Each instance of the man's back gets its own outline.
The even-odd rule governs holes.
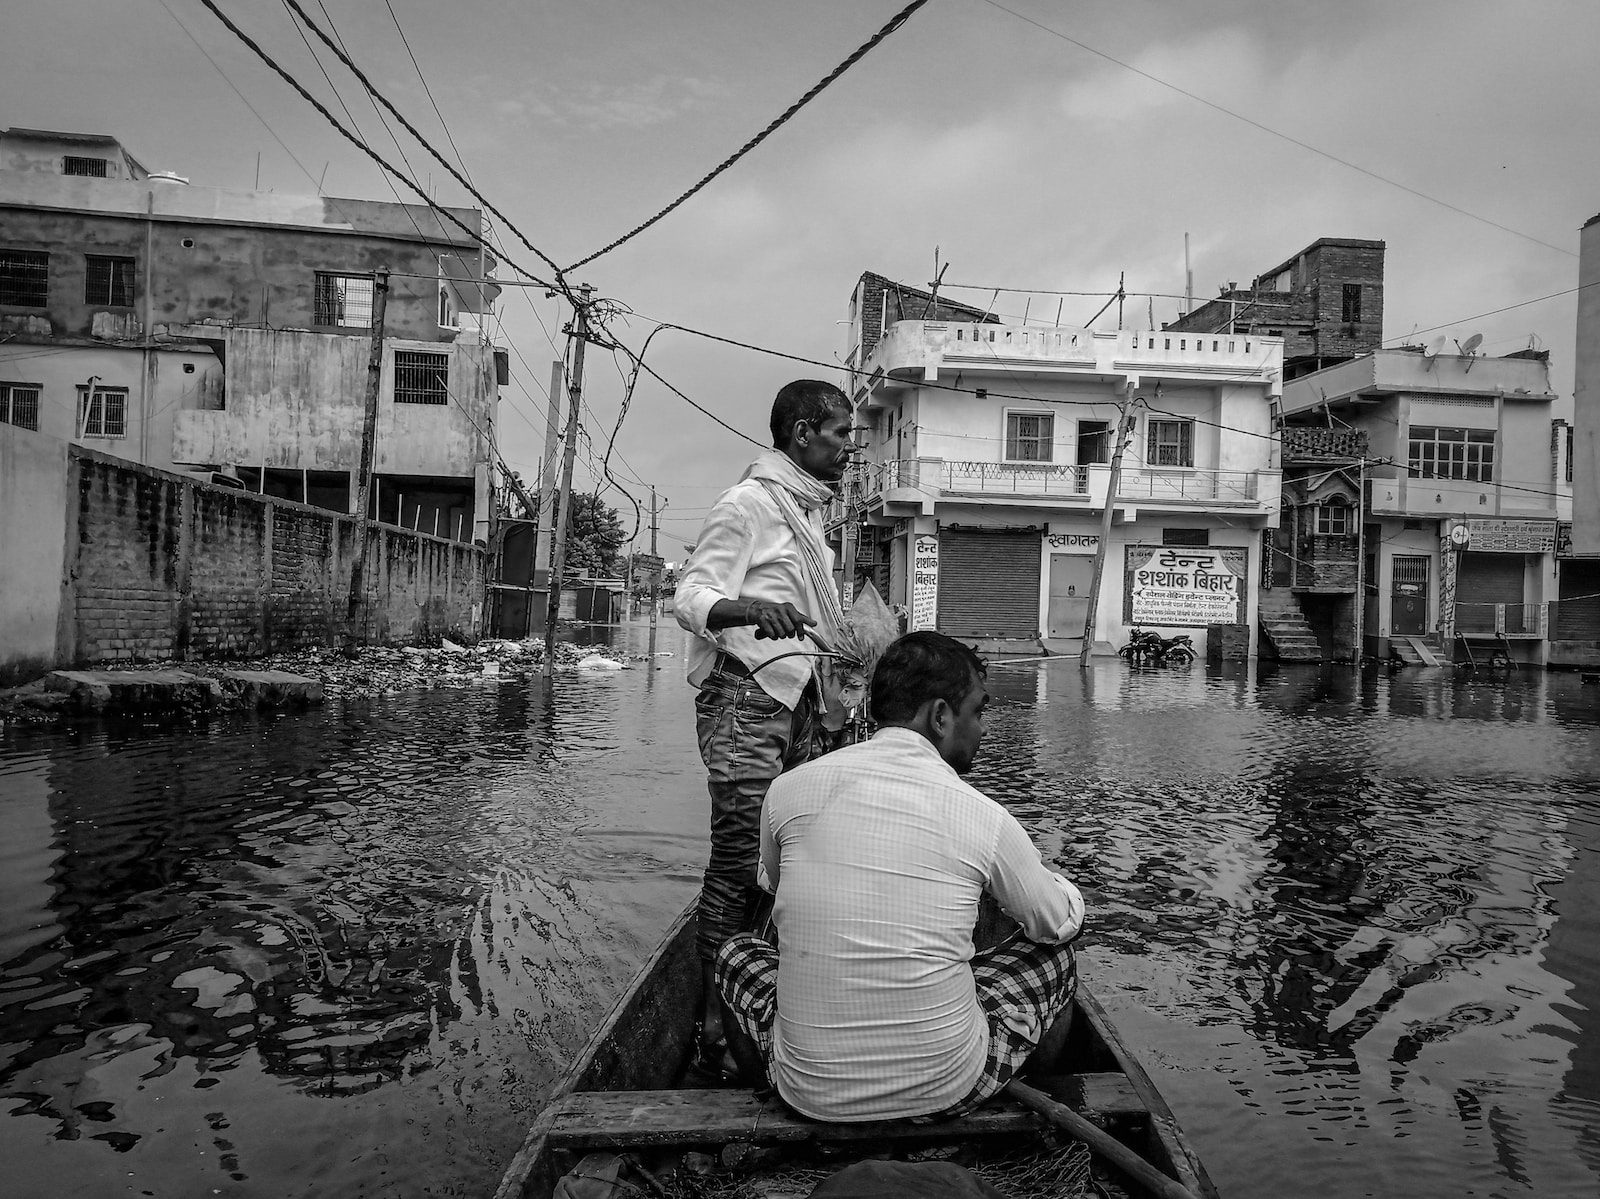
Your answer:
[[[886,727],[869,743],[834,752],[779,779],[770,791],[763,820],[762,864],[778,893],[774,913],[779,938],[778,1007],[771,1074],[786,1100],[805,1114],[836,1121],[936,1112],[961,1099],[982,1071],[989,1037],[971,973],[972,933],[981,896],[987,888],[1039,940],[1054,940],[1074,918],[1063,881],[1043,869],[1025,833],[1008,813],[961,780],[924,737],[907,729]]]

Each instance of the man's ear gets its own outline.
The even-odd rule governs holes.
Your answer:
[[[930,703],[928,721],[929,730],[938,741],[942,741],[950,732],[954,721],[954,711],[948,701],[942,698],[935,698]]]

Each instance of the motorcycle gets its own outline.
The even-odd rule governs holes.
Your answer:
[[[1130,641],[1117,652],[1134,665],[1189,664],[1196,656],[1190,635],[1180,633],[1172,637],[1164,637],[1155,631],[1133,626],[1130,632]]]

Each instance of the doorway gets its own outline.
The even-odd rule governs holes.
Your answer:
[[[1428,632],[1429,587],[1429,556],[1402,556],[1396,555],[1392,561],[1391,604],[1391,631],[1395,636],[1424,635]]]
[[[1081,638],[1088,614],[1089,593],[1092,581],[1094,558],[1088,555],[1052,554],[1050,560],[1047,635],[1051,638]]]

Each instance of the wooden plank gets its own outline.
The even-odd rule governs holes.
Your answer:
[[[1039,1128],[1040,1120],[1017,1103],[995,1103],[963,1117],[938,1121],[901,1120],[830,1123],[816,1122],[794,1113],[773,1098],[762,1100],[742,1089],[613,1092],[574,1092],[551,1105],[549,1146],[579,1150],[667,1145],[720,1144],[732,1141],[759,1143],[816,1141],[843,1142],[869,1140],[930,1141],[1013,1134]]]
[[[935,1121],[890,1120],[843,1123],[819,1123],[796,1114],[773,1098],[762,1100],[743,1089],[575,1092],[550,1105],[550,1145],[578,1149],[680,1144],[716,1144],[734,1140],[763,1141],[942,1140],[1013,1133],[1038,1127],[1038,1121],[1018,1104],[1001,1099],[961,1118]],[[1036,1080],[1049,1095],[1090,1116],[1149,1116],[1148,1109],[1126,1077],[1119,1074],[1060,1075]]]

